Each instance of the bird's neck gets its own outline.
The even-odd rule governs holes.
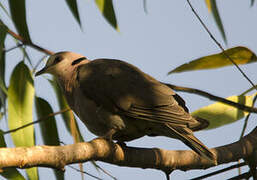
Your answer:
[[[74,88],[76,87],[77,83],[76,79],[77,77],[77,72],[75,68],[73,71],[69,72],[66,73],[58,76],[57,74],[57,76],[58,82],[60,87],[61,87],[65,94],[70,94],[72,93]]]

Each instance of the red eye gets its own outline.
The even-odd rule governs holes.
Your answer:
[[[55,64],[59,63],[62,59],[62,57],[60,56],[56,56],[54,60],[54,64]]]

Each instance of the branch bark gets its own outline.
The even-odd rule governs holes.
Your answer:
[[[27,147],[5,148],[0,148],[0,168],[3,169],[8,167],[27,168],[36,166],[43,167],[49,167],[64,170],[65,165],[76,163],[84,162],[92,160],[101,161],[121,166],[158,169],[167,172],[177,169],[183,170],[183,171],[195,169],[205,169],[216,165],[215,164],[199,156],[191,150],[167,150],[155,148],[150,149],[148,148],[139,148],[123,146],[116,144],[115,145],[103,139],[98,138],[88,142],[62,146],[41,146]],[[210,149],[216,156],[218,165],[230,162],[235,162],[239,159],[244,158],[249,158],[255,151],[257,147],[257,127],[250,133],[237,142],[223,146]]]

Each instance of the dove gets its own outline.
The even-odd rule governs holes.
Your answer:
[[[36,76],[46,73],[52,74],[56,79],[64,94],[70,107],[91,132],[96,135],[107,139],[111,141],[116,139],[119,143],[129,141],[146,136],[164,136],[177,139],[181,141],[201,156],[211,160],[215,159],[214,154],[199,140],[194,136],[193,131],[199,130],[206,127],[206,120],[192,117],[188,111],[184,100],[169,87],[150,76],[131,64],[120,60],[110,59],[102,59],[88,60],[85,56],[72,52],[59,52],[49,57],[44,68],[36,73]]]

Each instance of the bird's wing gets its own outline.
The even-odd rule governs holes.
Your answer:
[[[186,111],[184,101],[178,96],[177,96],[173,90],[151,77],[132,65],[118,60],[104,59],[97,59],[79,67],[78,70],[77,79],[82,92],[89,98],[90,98],[99,106],[101,106],[111,111],[135,118],[160,123],[171,123],[180,126],[184,126],[197,123],[197,121],[190,116]],[[179,103],[184,105],[180,107]],[[181,100],[178,104],[177,100]]]

